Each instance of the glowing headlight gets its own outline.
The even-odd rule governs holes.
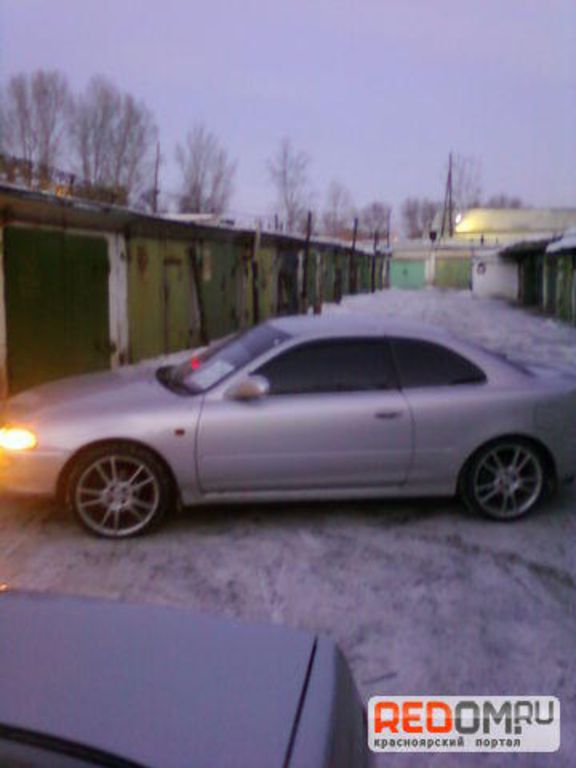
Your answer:
[[[35,434],[29,430],[24,428],[10,427],[5,427],[0,429],[0,448],[9,451],[23,451],[33,449],[37,444],[37,438]]]

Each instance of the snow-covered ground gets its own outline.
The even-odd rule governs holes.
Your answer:
[[[381,765],[416,766],[506,765],[567,767],[576,765],[576,492],[569,488],[528,518],[511,524],[497,524],[469,515],[452,499],[286,506],[274,505],[187,510],[153,535],[132,541],[112,543],[85,536],[60,508],[34,502],[0,501],[0,582],[10,586],[176,604],[224,615],[279,622],[328,633],[341,644],[352,666],[363,697],[378,694],[535,694],[559,696],[562,704],[562,748],[557,755],[432,755],[387,757]],[[390,290],[371,296],[357,296],[325,309],[329,312],[376,312],[431,321],[505,352],[534,359],[576,365],[576,329],[521,311],[502,302],[475,299],[468,293]]]

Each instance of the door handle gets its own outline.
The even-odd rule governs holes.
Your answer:
[[[375,413],[375,418],[389,420],[397,418],[401,415],[402,411],[384,411]]]

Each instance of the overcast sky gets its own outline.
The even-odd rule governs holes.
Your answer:
[[[17,72],[53,67],[66,73],[74,90],[82,89],[93,74],[104,74],[146,102],[158,121],[164,159],[160,184],[164,191],[178,189],[173,149],[194,121],[202,121],[217,134],[238,165],[233,209],[263,214],[271,209],[273,195],[265,165],[284,135],[311,157],[311,176],[318,206],[322,206],[327,185],[334,178],[348,185],[358,206],[377,198],[397,204],[410,195],[442,199],[448,151],[475,156],[481,164],[483,194],[505,193],[520,196],[531,205],[576,207],[576,0],[226,0],[0,0],[0,70],[4,79]]]

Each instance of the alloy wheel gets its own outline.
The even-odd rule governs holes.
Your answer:
[[[146,461],[136,456],[117,454],[109,454],[97,459],[86,466],[78,478],[74,491],[74,502],[77,513],[87,527],[102,536],[117,538],[133,535],[148,526],[157,513],[161,496],[160,485],[156,474]]]
[[[482,455],[475,467],[472,480],[474,496],[477,504],[486,514],[499,519],[511,519],[525,514],[539,499],[543,489],[544,480],[541,460],[536,452],[528,445],[513,443],[503,443],[493,447]]]

